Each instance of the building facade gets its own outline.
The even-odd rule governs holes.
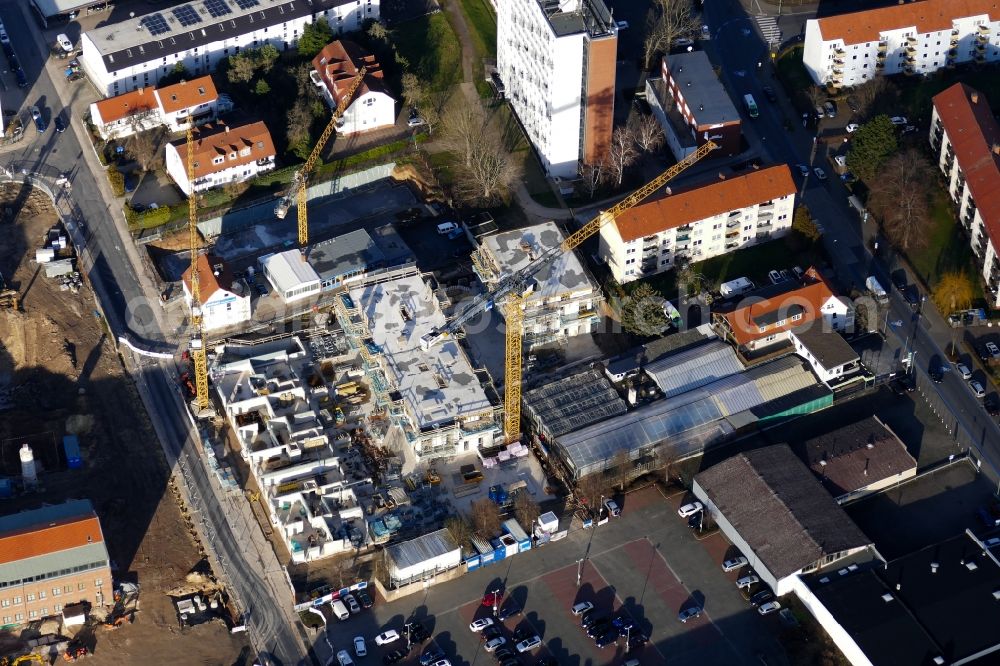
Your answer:
[[[598,284],[592,279],[575,253],[571,251],[558,256],[534,276],[534,287],[524,297],[522,308],[525,315],[522,324],[527,349],[543,344],[562,341],[566,338],[598,331],[600,319],[598,312],[603,298]],[[535,258],[561,244],[565,238],[555,223],[551,222],[483,237],[473,256],[473,268],[484,284],[491,288],[504,277],[523,268]]]
[[[582,163],[596,162],[606,154],[611,138],[614,106],[617,48],[617,27],[602,0],[511,0],[499,3],[497,18],[497,69],[511,106],[522,123],[548,174],[553,177],[575,178]]]
[[[600,229],[599,254],[619,284],[657,274],[673,268],[678,261],[700,261],[782,236],[790,229],[794,211],[796,187],[787,165],[779,165],[728,177],[672,194],[668,187],[667,195],[635,206]]]
[[[924,0],[806,21],[803,61],[814,81],[822,85],[828,84],[835,88],[857,86],[880,74],[926,74],[962,63],[985,63],[1000,60],[1000,11],[993,0]]]
[[[207,330],[220,329],[238,325],[249,321],[251,317],[251,299],[249,286],[241,280],[236,280],[227,264],[217,257],[211,255],[203,254],[198,257],[196,266],[198,271],[200,304],[203,320],[203,327]],[[191,271],[190,266],[181,277],[186,302],[191,303]]]
[[[61,613],[65,606],[82,602],[98,607],[112,602],[113,583],[109,557],[99,519],[89,500],[72,500],[65,503],[0,517],[0,623],[5,627],[13,627]]]
[[[1000,196],[1000,127],[992,113],[988,101],[982,93],[959,82],[934,97],[929,141],[933,150],[938,156],[938,165],[946,180],[949,193],[958,209],[958,219],[967,234],[989,297],[995,307],[1000,307]]]
[[[166,145],[166,171],[185,194],[190,196],[192,190],[200,192],[223,185],[242,182],[274,169],[276,152],[268,129],[261,121],[238,127],[231,127],[222,121],[201,127],[194,133],[194,181],[189,183],[187,169],[187,139],[171,142]]]
[[[681,160],[709,140],[717,144],[724,154],[732,155],[740,151],[742,136],[740,115],[724,87],[718,79],[706,53],[701,51],[667,55],[661,61],[661,78],[647,78],[646,99],[663,128],[667,143],[676,159]]]
[[[99,27],[81,34],[81,65],[97,89],[104,95],[116,95],[143,87],[155,86],[161,78],[182,66],[192,77],[211,73],[219,61],[242,50],[270,44],[282,51],[295,47],[306,25],[316,20],[326,20],[336,35],[358,30],[366,19],[379,19],[379,0],[202,0],[195,0],[190,3]]]
[[[354,134],[394,126],[396,101],[392,96],[385,82],[383,72],[375,57],[353,42],[346,40],[337,40],[324,47],[311,62],[314,68],[309,76],[331,108],[337,108],[351,86],[361,67],[366,69],[365,76],[339,121],[337,128],[338,134]]]

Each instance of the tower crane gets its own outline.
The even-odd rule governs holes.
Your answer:
[[[517,438],[520,431],[520,420],[522,369],[522,331],[524,291],[530,279],[554,259],[575,249],[605,225],[644,200],[690,166],[718,147],[713,141],[707,141],[694,152],[607,210],[600,213],[566,238],[561,244],[544,252],[515,273],[502,277],[491,290],[474,298],[447,323],[430,331],[421,338],[421,348],[426,351],[444,338],[455,335],[462,325],[481,313],[492,308],[497,301],[505,299],[505,316],[506,320],[504,434],[508,442]]]
[[[288,191],[277,203],[274,210],[275,216],[284,220],[294,196],[297,200],[298,236],[299,247],[304,251],[308,244],[307,197],[308,180],[322,151],[335,130],[337,124],[350,104],[356,91],[362,82],[366,73],[366,67],[360,67],[355,78],[341,99],[330,120],[318,139],[302,168],[296,172]]]
[[[207,359],[202,317],[202,303],[200,299],[200,278],[197,265],[199,257],[197,223],[197,197],[194,187],[195,178],[193,130],[190,125],[187,130],[187,176],[192,189],[189,199],[188,212],[189,243],[190,249],[191,323],[194,330],[189,347],[195,376],[195,397],[193,403],[196,413],[200,413],[209,407]]]

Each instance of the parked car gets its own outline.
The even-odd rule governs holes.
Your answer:
[[[507,642],[506,637],[500,636],[490,640],[485,643],[484,648],[487,652],[492,653],[499,647]]]
[[[587,611],[581,616],[581,627],[586,629],[597,623],[606,621],[607,617],[599,615],[596,611],[593,610]]]
[[[894,116],[890,118],[890,122],[894,125],[900,126],[904,126],[908,124],[907,118],[902,116]]]
[[[399,662],[404,660],[407,656],[407,654],[401,650],[393,650],[385,655],[383,658],[383,663],[387,665],[395,664]]]
[[[58,34],[56,39],[58,44],[64,51],[68,53],[73,51],[73,43],[65,33]]]
[[[762,89],[764,95],[769,101],[773,103],[777,102],[777,96],[774,90],[771,86],[764,86]]]
[[[594,607],[593,603],[588,601],[584,601],[576,604],[571,608],[571,613],[575,616],[579,616],[583,614],[588,611],[592,610]]]
[[[611,625],[609,618],[603,618],[602,620],[591,625],[587,630],[587,636],[591,638],[596,638],[606,632]]]
[[[995,393],[986,397],[984,401],[984,407],[989,415],[994,416],[1000,415],[1000,400]]]
[[[502,622],[510,618],[521,614],[522,610],[519,606],[513,603],[508,603],[497,613],[497,619]]]
[[[771,269],[768,273],[768,277],[772,284],[777,284],[782,281],[780,273],[776,270]]]
[[[983,541],[983,545],[987,548],[992,548],[1000,545],[1000,537],[993,537]]]
[[[473,621],[469,626],[470,630],[474,632],[480,632],[486,628],[494,624],[493,619],[488,617],[484,617]]]
[[[419,622],[411,622],[406,626],[411,643],[422,643],[430,638],[430,632]]]
[[[963,363],[959,363],[956,367],[957,370],[964,380],[971,379],[972,373],[970,369]]]
[[[482,605],[490,607],[501,604],[502,598],[502,594],[498,592],[490,592],[485,594],[482,601]]]
[[[979,398],[983,398],[986,394],[985,390],[983,386],[979,381],[975,380],[971,380],[969,383],[970,387],[975,395]]]
[[[781,604],[777,601],[772,601],[765,603],[758,606],[758,613],[762,615],[766,615],[774,612],[781,609]]]
[[[940,368],[935,368],[929,372],[929,376],[934,383],[941,383],[943,380],[943,373]]]
[[[541,645],[541,638],[536,635],[527,638],[516,644],[516,650],[520,653],[528,652],[536,648]]]
[[[497,625],[491,625],[493,626],[486,627],[481,634],[481,640],[488,641],[503,635],[502,629]]]
[[[977,516],[986,527],[995,527],[1000,526],[1000,517],[996,516],[990,511],[989,507],[981,506],[976,511]]]
[[[364,590],[358,590],[355,595],[363,608],[367,609],[372,607],[373,603],[372,599],[368,593]]]
[[[620,635],[617,629],[612,627],[603,634],[595,638],[595,646],[599,648],[604,648],[616,642]]]
[[[26,75],[23,70],[19,69],[14,70],[14,71],[18,87],[22,88],[28,86],[28,81]]]
[[[825,181],[827,177],[824,170],[820,167],[814,167],[813,170],[818,180]]]
[[[57,115],[54,120],[54,128],[56,133],[63,133],[67,129],[67,125],[61,116]]]
[[[30,112],[37,131],[40,133],[44,132],[47,126],[41,113],[37,106],[33,106],[30,108]]]
[[[444,652],[438,647],[436,645],[432,645],[420,656],[419,660],[420,666],[430,666],[431,663],[444,658],[445,656]]]
[[[388,630],[374,637],[376,644],[380,646],[387,645],[397,641],[400,639],[400,634],[394,630]]]
[[[416,116],[414,117],[410,117],[407,122],[408,127],[418,127],[427,123],[422,117]]]
[[[620,508],[614,500],[608,498],[604,500],[604,506],[608,512],[611,517],[619,517],[621,512]]]
[[[678,511],[678,515],[683,518],[686,518],[693,515],[698,512],[703,510],[703,505],[698,501],[697,501],[681,506]]]
[[[349,594],[344,596],[344,600],[349,609],[352,614],[360,613],[361,608],[356,600],[353,595]]]
[[[994,360],[1000,360],[1000,348],[995,343],[991,342],[987,342],[985,346],[986,349]]]
[[[758,592],[751,596],[749,602],[754,606],[758,606],[774,599],[773,593],[769,590],[765,589]]]
[[[835,103],[831,100],[829,100],[824,103],[823,107],[825,112],[825,115],[829,118],[835,118],[837,114],[837,109]]]
[[[758,576],[754,574],[749,574],[740,578],[736,582],[737,586],[741,588],[744,587],[749,587],[756,583],[761,582]]]
[[[493,656],[498,663],[501,663],[507,660],[518,657],[516,651],[509,646],[511,645],[503,645],[496,650]]]
[[[698,606],[691,606],[681,611],[678,616],[679,621],[685,623],[690,619],[699,617],[702,612],[702,608]]]
[[[336,655],[339,666],[353,666],[353,662],[354,663],[349,654],[346,650],[339,650]]]
[[[853,133],[859,129],[860,125],[857,123],[849,123],[845,126],[845,130],[849,133]]]
[[[834,158],[834,163],[842,169],[847,169],[847,159],[846,155],[836,155]]]
[[[617,615],[612,621],[612,626],[613,626],[622,632],[636,628],[637,624],[635,619],[626,613],[622,612]]]
[[[367,653],[365,639],[361,636],[356,636],[354,639],[354,647],[355,655],[360,658],[365,657]]]
[[[744,556],[741,555],[734,558],[729,559],[723,562],[722,567],[723,571],[730,572],[740,568],[748,564],[748,559]]]
[[[809,166],[804,164],[796,165],[799,172],[802,177],[807,177],[810,172]]]
[[[643,645],[648,642],[648,638],[640,632],[632,632],[628,634],[626,650],[630,651]]]

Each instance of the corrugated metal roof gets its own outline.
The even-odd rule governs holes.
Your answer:
[[[713,340],[706,343],[666,357],[648,365],[645,369],[668,398],[683,393],[725,377],[741,372],[743,367],[731,346],[719,340]]]
[[[302,260],[300,251],[293,249],[262,257],[261,262],[266,268],[268,276],[276,290],[284,293],[303,285],[319,283],[320,279],[317,273],[309,263]]]
[[[387,548],[388,555],[394,563],[397,569],[406,569],[422,563],[434,558],[459,549],[449,530],[441,529],[436,531],[405,542],[392,545]]]
[[[78,567],[89,569],[97,568],[108,564],[109,556],[104,542],[100,541],[95,543],[0,564],[0,582],[7,583],[48,574],[47,578],[64,571],[69,570],[65,575]]]

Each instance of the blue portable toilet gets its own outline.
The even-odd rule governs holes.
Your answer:
[[[0,480],[0,499],[10,499],[13,495],[13,483],[11,479],[3,476]]]
[[[78,469],[82,468],[82,460],[80,450],[79,441],[76,435],[67,435],[63,437],[63,445],[67,460],[67,464],[70,469]]]

